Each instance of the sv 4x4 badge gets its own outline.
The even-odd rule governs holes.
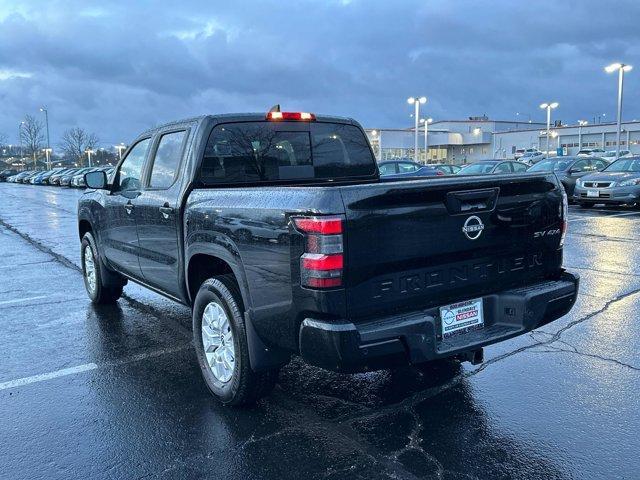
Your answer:
[[[542,238],[548,236],[560,235],[561,231],[560,229],[551,229],[547,230],[534,232],[534,238]]]

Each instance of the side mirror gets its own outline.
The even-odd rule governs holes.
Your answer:
[[[103,171],[96,171],[90,172],[85,174],[84,177],[87,188],[94,189],[103,189],[107,188],[108,183],[106,173]]]

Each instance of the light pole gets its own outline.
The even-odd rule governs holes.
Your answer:
[[[51,168],[50,158],[52,151],[52,149],[50,148],[46,148],[42,150],[44,150],[46,158],[47,168],[49,171]]]
[[[122,159],[122,153],[126,148],[126,147],[123,143],[119,143],[121,144],[115,146],[116,150],[117,149],[120,162]]]
[[[632,66],[621,63],[614,63],[604,68],[607,73],[612,73],[618,70],[618,87],[617,110],[617,132],[616,155],[616,159],[618,159],[620,152],[621,130],[621,121],[622,109],[623,93],[624,73],[632,70]]]
[[[547,124],[546,135],[547,139],[546,154],[549,155],[550,141],[550,130],[551,114],[551,110],[556,108],[559,106],[558,102],[547,102],[541,104],[540,107],[542,109],[546,109],[547,113]]]
[[[421,97],[408,97],[407,101],[410,105],[414,105],[415,109],[414,116],[415,123],[414,146],[414,161],[418,163],[418,139],[419,117],[419,105],[427,103],[427,98],[423,96]]]
[[[92,167],[91,159],[91,155],[96,152],[95,151],[91,149],[87,149],[86,151],[85,149],[85,153],[87,153],[88,157],[88,166],[91,167]]]
[[[21,121],[18,127],[18,135],[20,147],[20,159],[22,162],[22,157],[24,156],[24,152],[22,134],[22,128],[25,124],[25,122]]]
[[[587,125],[588,123],[588,121],[584,120],[578,120],[579,128],[578,132],[579,140],[578,150],[581,150],[582,148],[582,127]]]
[[[424,123],[424,146],[426,157],[426,162],[427,164],[429,160],[428,153],[428,124],[432,123],[434,119],[430,118],[424,119],[425,118],[421,119],[420,118],[420,123]]]
[[[40,107],[40,111],[44,113],[45,115],[46,132],[47,140],[47,150],[51,150],[50,144],[49,125],[48,115],[48,111],[45,106]],[[49,169],[50,169],[49,163],[47,159],[48,170]]]

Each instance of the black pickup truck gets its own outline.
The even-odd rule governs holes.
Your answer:
[[[560,317],[572,308],[578,292],[578,278],[562,269],[562,250],[567,224],[566,195],[553,173],[480,176],[447,176],[381,181],[372,150],[360,125],[355,120],[293,112],[271,112],[267,114],[213,115],[168,124],[143,133],[135,140],[110,178],[98,170],[84,176],[88,189],[79,201],[78,214],[82,264],[87,292],[94,303],[116,302],[128,279],[193,308],[193,342],[206,385],[223,403],[247,404],[268,393],[276,381],[278,369],[299,353],[308,363],[336,371],[355,372],[455,357],[474,362],[482,362],[482,347],[525,333]]]

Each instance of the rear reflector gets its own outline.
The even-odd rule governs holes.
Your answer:
[[[302,257],[302,268],[310,270],[322,271],[333,270],[341,270],[343,267],[343,255],[341,254],[326,255],[320,254],[305,253]]]
[[[311,113],[303,112],[281,112],[275,111],[273,112],[268,112],[266,118],[271,121],[279,121],[283,120],[287,121],[315,121],[316,119],[315,115]]]

